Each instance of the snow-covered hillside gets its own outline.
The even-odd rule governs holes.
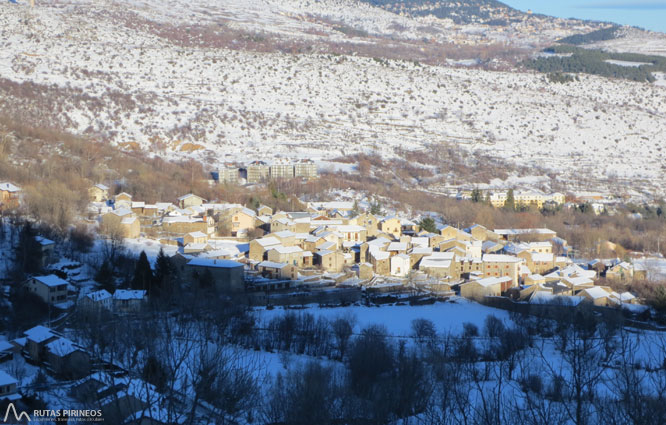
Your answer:
[[[394,157],[399,149],[426,150],[435,143],[457,144],[464,150],[483,152],[522,165],[536,165],[557,171],[561,178],[615,177],[635,188],[659,192],[665,181],[666,87],[582,75],[579,82],[552,85],[540,74],[428,65],[409,61],[381,59],[383,53],[432,31],[436,44],[465,34],[450,21],[402,16],[351,1],[259,0],[214,2],[210,0],[152,2],[132,0],[100,2],[46,0],[31,11],[26,5],[4,4],[0,9],[0,77],[0,113],[15,114],[37,125],[52,125],[101,138],[128,148],[140,147],[170,157],[192,156],[212,164],[224,161],[286,157],[329,158],[370,151]],[[364,45],[377,54],[376,58],[344,53]],[[414,49],[433,48],[419,40]]]

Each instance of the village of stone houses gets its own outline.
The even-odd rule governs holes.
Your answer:
[[[396,209],[389,214],[369,198],[304,202],[302,211],[280,211],[263,204],[241,205],[206,199],[193,193],[151,204],[99,182],[88,189],[89,204],[83,221],[98,230],[86,255],[62,241],[49,240],[26,224],[16,225],[22,206],[22,190],[15,183],[1,182],[3,222],[2,235],[4,278],[0,301],[5,311],[18,310],[12,303],[27,303],[33,310],[4,319],[0,343],[0,399],[28,408],[59,409],[94,405],[107,423],[220,423],[221,417],[234,423],[250,423],[260,407],[216,405],[208,392],[222,391],[216,387],[202,390],[198,368],[210,357],[243,371],[255,382],[289,372],[289,363],[302,356],[323,354],[337,361],[345,358],[345,338],[336,327],[346,322],[347,337],[366,334],[362,326],[379,321],[393,337],[416,338],[417,345],[438,335],[461,333],[471,338],[495,319],[508,323],[513,314],[530,312],[547,321],[557,315],[549,306],[575,312],[582,308],[597,315],[616,315],[649,330],[651,308],[635,294],[615,290],[605,283],[647,280],[648,262],[637,253],[623,258],[577,258],[575,248],[548,228],[491,229],[479,224],[460,229],[429,212],[411,216]],[[289,318],[331,327],[330,341],[323,348],[311,349],[307,337],[300,350],[280,342]],[[284,165],[252,164],[244,178],[255,184],[277,175],[284,177]],[[564,194],[510,193],[515,203],[564,204]],[[206,331],[206,347],[181,345],[170,339],[138,349],[139,340],[173,332],[175,340],[197,340]],[[104,269],[123,256],[136,258],[125,282]],[[211,345],[221,334],[233,334],[234,350]],[[505,193],[487,195],[494,207],[508,200]],[[300,177],[317,178],[317,169],[306,163]],[[239,171],[220,171],[220,185]],[[237,397],[254,397],[249,385],[238,391]],[[293,339],[310,331],[292,324]],[[216,333],[200,323],[224,323]],[[180,322],[173,315],[186,315],[193,322]],[[12,272],[19,262],[26,273]],[[117,327],[132,329],[126,336]],[[136,322],[150,323],[148,330]]]

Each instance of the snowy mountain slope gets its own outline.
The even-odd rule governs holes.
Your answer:
[[[329,158],[370,151],[394,157],[399,149],[426,150],[433,144],[453,143],[468,151],[482,151],[518,164],[537,165],[556,170],[565,180],[615,176],[633,187],[657,192],[664,183],[666,104],[664,87],[584,76],[577,82],[564,85],[548,83],[543,75],[434,66],[407,61],[381,59],[383,53],[407,48],[428,49],[434,46],[416,41],[426,20],[441,31],[441,37],[461,34],[450,21],[402,16],[351,1],[262,0],[214,2],[210,0],[151,2],[142,1],[98,2],[76,1],[42,1],[34,11],[20,5],[1,6],[0,31],[3,39],[0,54],[0,113],[101,138],[128,148],[142,148],[171,157],[192,156],[212,164],[227,160],[285,157]],[[341,53],[358,51],[365,45],[377,58]],[[391,28],[401,35],[391,40]]]

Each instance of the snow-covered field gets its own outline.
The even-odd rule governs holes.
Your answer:
[[[614,39],[598,42],[582,46],[582,47],[589,48],[601,49],[613,52],[628,53],[639,53],[649,55],[653,55],[666,56],[666,34],[656,32],[646,31],[630,27],[625,27],[621,29],[618,37]]]
[[[653,280],[662,281],[666,280],[666,259],[663,258],[653,257],[636,260],[636,263],[643,265],[647,271],[649,279]]]
[[[570,84],[551,84],[540,74],[431,66],[404,61],[389,61],[342,54],[330,54],[317,40],[367,42],[373,37],[348,37],[324,22],[339,22],[367,33],[389,34],[397,27],[403,40],[421,34],[416,30],[424,23],[349,1],[327,0],[321,2],[252,0],[217,3],[210,0],[155,2],[127,0],[105,3],[49,0],[30,11],[25,5],[3,5],[0,11],[0,31],[3,39],[0,51],[0,87],[8,94],[0,102],[0,112],[22,111],[25,118],[44,124],[58,124],[73,132],[89,134],[128,147],[141,147],[159,155],[174,157],[191,156],[208,163],[284,157],[329,159],[360,152],[375,152],[387,157],[399,156],[399,150],[428,150],[431,145],[447,143],[471,152],[482,152],[522,165],[536,165],[556,171],[562,179],[616,178],[625,185],[663,194],[666,135],[666,92],[662,86],[585,76]],[[286,45],[269,51],[225,48],[241,43],[260,43],[278,34]],[[286,52],[292,40],[312,40],[311,50],[295,44],[296,54]],[[251,33],[232,33],[240,28]],[[186,28],[169,25],[192,25]]]
[[[462,333],[464,323],[471,323],[482,329],[487,316],[492,315],[504,321],[509,321],[509,315],[507,311],[484,306],[480,304],[461,298],[455,297],[452,302],[436,303],[432,305],[416,306],[382,306],[376,307],[356,306],[329,308],[320,308],[316,306],[301,310],[289,310],[297,313],[304,312],[334,320],[339,317],[352,317],[356,322],[355,332],[357,332],[370,325],[384,325],[390,335],[397,337],[408,336],[412,333],[412,321],[418,319],[426,319],[432,321],[435,325],[439,334],[445,335],[450,333],[456,335]],[[254,312],[260,320],[268,321],[274,317],[283,315],[288,310],[280,309],[271,310],[259,309]]]
[[[646,65],[650,65],[650,63],[640,62],[636,62],[617,60],[606,60],[605,62],[610,64],[627,67],[633,67],[635,68]]]

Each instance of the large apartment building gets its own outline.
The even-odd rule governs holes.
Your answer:
[[[220,183],[229,183],[234,184],[238,183],[239,177],[239,168],[234,166],[228,165],[221,167],[218,171],[218,178]]]
[[[262,161],[254,161],[246,166],[246,179],[247,183],[258,183],[269,179],[270,173],[270,169],[269,165]]]
[[[318,174],[316,165],[312,160],[306,159],[293,162],[286,160],[280,160],[270,164],[260,161],[254,161],[246,166],[241,172],[245,177],[248,184],[257,183],[271,179],[287,179],[297,177],[312,179],[317,178]],[[232,182],[233,178],[238,179],[238,168],[236,171],[235,177],[231,176],[233,172],[231,168],[219,169],[219,178],[220,182]]]
[[[294,177],[303,177],[309,179],[313,179],[318,177],[317,167],[314,161],[307,159],[297,161],[294,165]]]
[[[270,177],[271,179],[288,178],[294,178],[294,165],[290,163],[281,161],[271,164],[269,168]]]

